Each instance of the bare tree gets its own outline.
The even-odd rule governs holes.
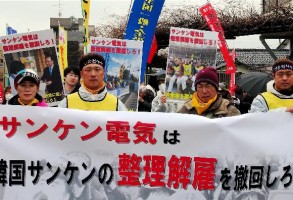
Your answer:
[[[293,27],[293,13],[291,4],[272,6],[270,13],[262,14],[260,10],[256,10],[255,5],[249,5],[246,1],[230,0],[225,1],[221,1],[221,5],[213,5],[216,10],[218,17],[221,22],[225,35],[226,39],[233,39],[238,36],[257,34],[273,32],[281,32],[292,31]],[[198,7],[188,5],[190,6],[183,6],[180,8],[169,8],[164,6],[157,25],[155,32],[159,49],[166,48],[169,44],[169,37],[170,27],[176,27],[205,30],[209,30],[209,28],[199,12],[197,11]],[[97,26],[96,30],[97,35],[114,38],[123,38],[123,34],[125,30],[127,22],[127,16],[124,17],[113,15],[111,23],[105,25]],[[157,56],[153,58],[156,60]],[[164,60],[159,62],[164,62]]]

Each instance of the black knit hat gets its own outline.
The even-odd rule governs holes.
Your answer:
[[[104,56],[102,56],[98,54],[88,53],[90,54],[85,55],[80,59],[79,63],[79,67],[80,71],[84,68],[83,67],[89,64],[96,64],[101,65],[104,69],[105,65],[105,61],[103,57]]]
[[[202,69],[197,73],[195,81],[195,87],[200,82],[206,82],[211,83],[218,91],[219,83],[217,72],[215,68],[211,67],[207,67]]]

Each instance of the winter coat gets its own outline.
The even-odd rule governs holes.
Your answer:
[[[78,92],[79,89],[81,85],[78,83],[77,83],[73,90],[67,93],[65,90],[65,95],[68,96],[66,95],[72,94],[76,92]],[[64,87],[65,89],[65,86]]]
[[[177,107],[176,103],[172,102],[171,103],[168,99],[166,103],[161,103],[160,98],[164,95],[160,90],[157,92],[157,96],[153,99],[152,103],[151,112],[160,112],[175,113],[176,111],[176,107]]]
[[[42,97],[42,96],[37,93],[35,97],[39,102],[32,105],[33,106],[47,107],[48,106],[45,101]],[[21,105],[18,100],[19,96],[17,95],[15,95],[15,96],[11,98],[8,102],[8,105]]]
[[[148,89],[146,90],[146,94],[143,98],[144,102],[140,102],[139,100],[138,111],[147,112],[151,112],[152,103],[152,99],[153,100],[155,96],[154,97],[154,92],[152,90]]]
[[[218,97],[215,102],[213,102],[209,108],[204,112],[200,115],[202,116],[213,119],[214,118],[218,118],[232,116],[236,116],[241,114],[239,110],[233,105],[233,103],[228,100],[221,97],[221,95],[218,95]],[[188,100],[183,106],[179,112],[179,113],[194,114],[199,115],[197,112],[197,110],[192,105],[192,100]]]
[[[239,104],[236,104],[236,107],[241,113],[242,114],[248,113],[249,109],[250,111],[251,104],[253,99],[250,94],[246,93],[241,90],[240,92],[236,92],[235,90],[235,97],[240,100]]]
[[[261,112],[268,112],[269,110],[268,106],[266,101],[261,94],[258,94],[254,99],[251,105],[251,109],[249,111],[250,113]],[[275,89],[274,86],[274,80],[273,80],[267,83],[267,92],[270,92],[280,98],[287,99],[292,99],[293,97],[293,93],[290,95],[286,95],[282,94]],[[285,110],[285,108],[280,108],[283,110]]]
[[[86,102],[92,102],[96,101],[97,103],[104,100],[108,92],[107,91],[106,87],[105,87],[97,94],[92,94],[85,89],[84,86],[81,86],[78,91],[78,93],[81,99]],[[68,100],[66,96],[59,104],[58,107],[64,108],[68,108]],[[120,99],[118,99],[118,111],[127,111],[127,109],[123,103],[122,103]]]

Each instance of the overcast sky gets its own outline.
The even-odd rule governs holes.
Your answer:
[[[18,31],[18,33],[48,29],[50,28],[50,17],[57,17],[60,10],[62,14],[62,17],[66,18],[72,16],[78,18],[82,17],[81,8],[81,0],[60,0],[60,7],[58,0],[17,0],[19,1],[11,0],[0,0],[0,35],[6,35],[6,23]],[[115,14],[123,16],[128,13],[131,2],[131,0],[91,0],[90,20],[90,24],[95,25],[105,23],[111,14]],[[235,40],[228,40],[228,44],[229,48],[264,48],[258,39],[258,35],[251,36],[239,37]],[[165,6],[175,6],[194,5],[194,11],[200,6],[206,4],[207,0],[165,0]],[[260,8],[260,0],[246,0],[247,3],[257,8]],[[213,6],[221,6],[221,0],[210,0]],[[270,43],[272,47],[276,47],[278,40],[272,40]]]

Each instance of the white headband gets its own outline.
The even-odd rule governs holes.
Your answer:
[[[85,62],[84,62],[83,66],[85,66],[89,64],[96,64],[100,65],[104,67],[104,63],[102,62],[98,59],[92,58],[93,59],[89,59]]]

